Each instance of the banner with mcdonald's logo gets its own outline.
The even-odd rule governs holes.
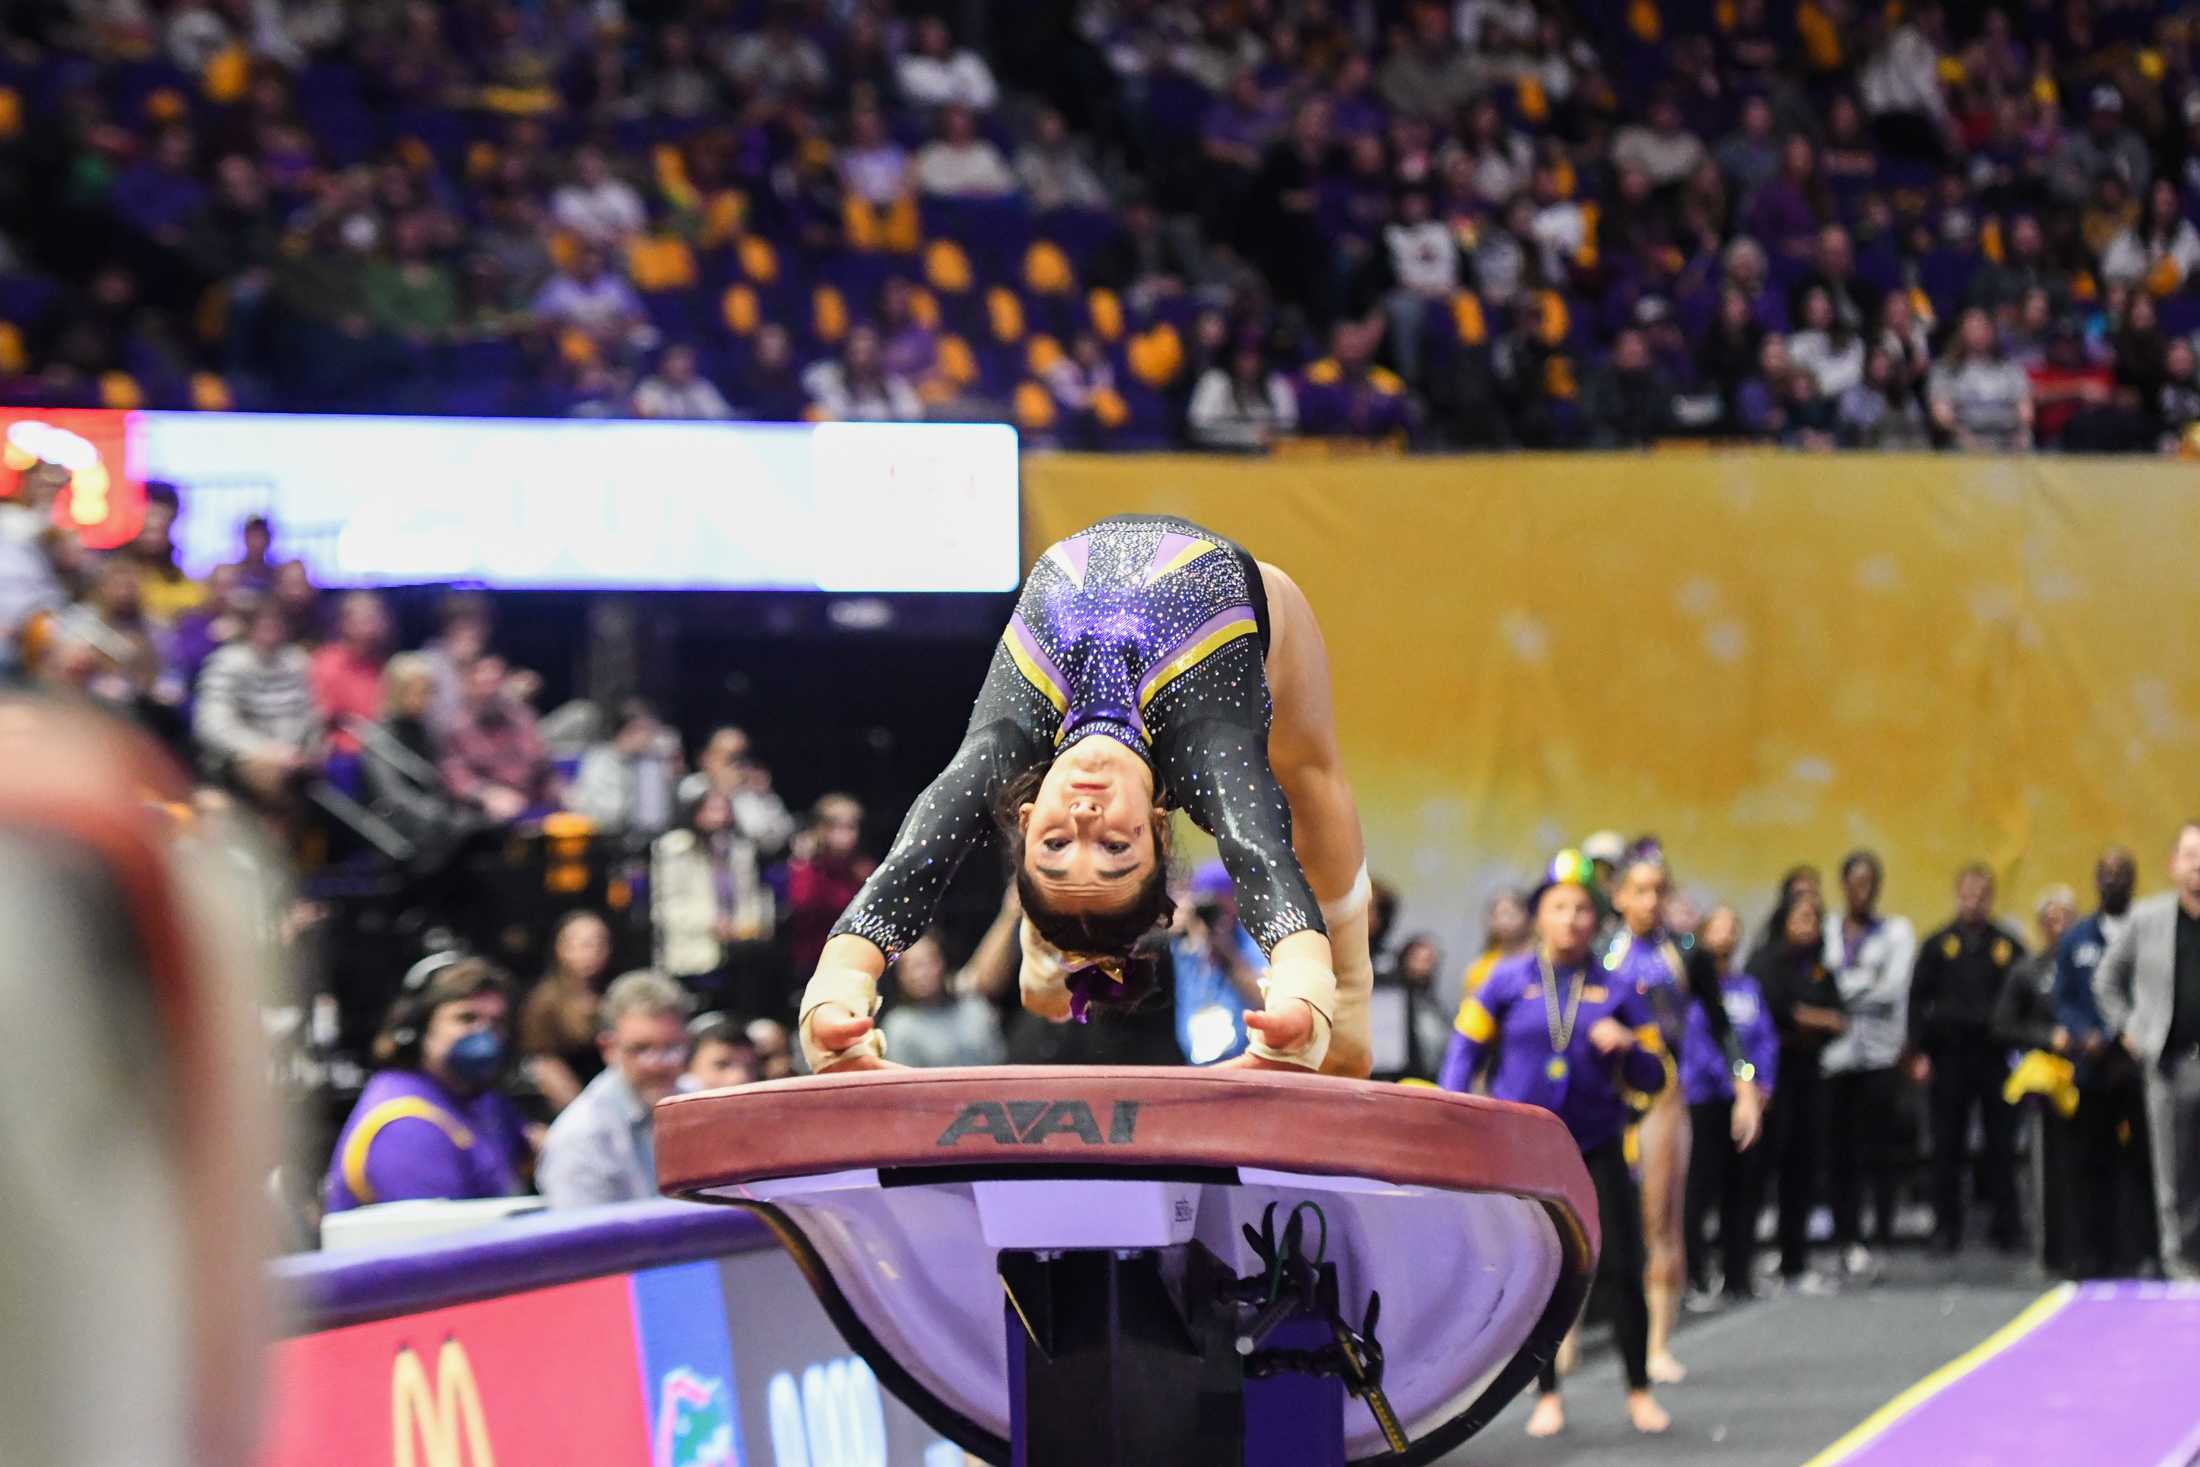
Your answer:
[[[268,1396],[274,1410],[259,1467],[539,1467],[560,1462],[605,1467],[653,1467],[628,1277],[615,1276],[300,1337],[276,1348]]]

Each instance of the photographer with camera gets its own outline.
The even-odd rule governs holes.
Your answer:
[[[1260,984],[1268,965],[1258,945],[1239,921],[1235,889],[1223,865],[1215,860],[1195,871],[1188,899],[1179,906],[1169,945],[1173,966],[1177,1039],[1186,1061],[1199,1066],[1230,1058],[1243,1051],[1248,1041],[1244,1013],[1262,1009],[1265,1001]]]

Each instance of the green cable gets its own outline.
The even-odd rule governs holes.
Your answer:
[[[1264,1304],[1274,1302],[1280,1289],[1280,1273],[1283,1262],[1282,1236],[1288,1234],[1289,1226],[1302,1210],[1311,1209],[1320,1224],[1319,1244],[1311,1265],[1318,1269],[1326,1259],[1327,1233],[1326,1215],[1318,1204],[1310,1200],[1301,1200],[1287,1215],[1283,1234],[1279,1235],[1276,1251],[1269,1264],[1268,1283]]]

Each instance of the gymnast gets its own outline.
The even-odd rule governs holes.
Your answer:
[[[1023,912],[1021,990],[1024,1007],[1059,1023],[1140,999],[1152,978],[1138,943],[1169,920],[1170,812],[1180,809],[1214,838],[1237,892],[1241,920],[1269,958],[1263,1009],[1246,1015],[1252,1043],[1234,1064],[1365,1077],[1369,1069],[1369,886],[1359,814],[1339,761],[1327,653],[1311,607],[1291,578],[1220,536],[1170,515],[1114,516],[1050,547],[1034,566],[994,656],[955,759],[915,800],[888,854],[835,926],[800,1004],[802,1049],[813,1071],[871,1068],[889,1063],[875,1021],[878,981],[888,964],[922,936],[957,865],[997,826],[1009,841]]]

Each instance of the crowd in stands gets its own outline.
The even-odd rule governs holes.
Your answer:
[[[341,5],[328,0],[81,0],[10,8],[0,19],[0,198],[17,204],[0,239],[0,393],[14,402],[702,418],[1005,418],[1041,444],[1256,450],[1295,436],[1456,447],[1629,446],[1682,438],[1846,447],[2153,451],[2181,443],[2200,415],[2193,332],[2200,327],[2200,109],[2189,14],[2146,0],[1954,6],[1736,0],[1096,0],[1034,9],[754,0]]]

